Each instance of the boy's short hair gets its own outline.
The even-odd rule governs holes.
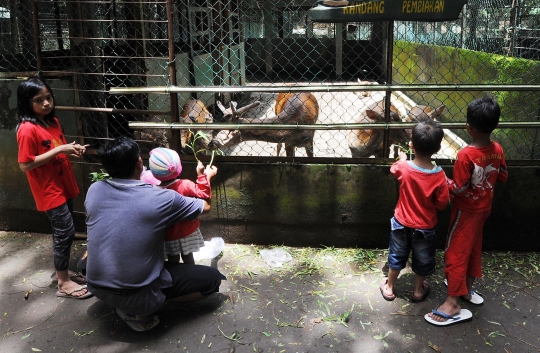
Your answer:
[[[140,155],[140,150],[138,144],[133,139],[123,136],[113,140],[109,140],[98,149],[98,157],[107,173],[114,178],[124,178],[124,179],[132,177],[135,171],[136,165]]]
[[[420,122],[415,125],[412,130],[412,143],[415,150],[415,153],[430,156],[434,154],[440,150],[442,138],[444,137],[444,132],[439,122],[434,120],[429,119]]]
[[[470,126],[483,133],[490,133],[497,127],[501,113],[500,106],[492,95],[486,95],[486,96],[473,100],[469,105],[467,109],[467,117],[466,115],[467,122]]]

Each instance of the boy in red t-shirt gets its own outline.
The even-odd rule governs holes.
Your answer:
[[[471,289],[475,278],[482,276],[481,255],[483,232],[483,226],[491,211],[495,182],[506,182],[508,175],[503,148],[498,143],[491,141],[490,136],[492,132],[498,125],[500,114],[500,107],[492,96],[488,95],[471,102],[467,109],[467,131],[472,138],[472,143],[459,151],[454,167],[453,180],[448,179],[449,190],[453,197],[453,204],[445,252],[445,275],[448,286],[448,295],[446,301],[431,313],[424,315],[427,322],[439,326],[445,326],[456,323],[471,320],[473,315],[469,310],[460,308],[459,297],[472,304],[481,305],[484,299]]]
[[[390,170],[396,177],[400,185],[398,200],[391,223],[391,230],[388,260],[389,269],[388,274],[380,286],[380,291],[384,299],[390,301],[395,299],[394,287],[401,270],[405,267],[410,252],[412,251],[412,269],[415,274],[415,281],[412,296],[412,301],[417,302],[423,301],[429,293],[430,289],[426,277],[434,273],[435,266],[437,211],[441,211],[448,205],[449,195],[445,174],[441,167],[434,165],[431,160],[432,155],[440,150],[444,132],[439,123],[433,120],[428,120],[419,123],[413,127],[410,146],[415,152],[414,160],[407,162],[407,156],[403,151],[399,151],[399,160],[393,164]]]

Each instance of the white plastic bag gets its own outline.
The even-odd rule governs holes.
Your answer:
[[[284,262],[292,261],[292,256],[284,250],[280,248],[275,248],[270,250],[266,249],[260,250],[261,255],[266,264],[267,264],[271,267],[282,267]]]
[[[225,245],[224,240],[220,237],[214,237],[209,241],[205,241],[205,246],[201,248],[198,252],[193,252],[194,260],[198,262],[202,260],[207,260],[212,259],[218,256],[224,249]]]

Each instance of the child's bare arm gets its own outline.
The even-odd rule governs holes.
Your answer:
[[[398,149],[398,158],[400,161],[407,160],[407,155],[402,149]]]

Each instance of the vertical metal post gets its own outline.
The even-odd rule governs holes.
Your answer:
[[[335,23],[335,48],[336,52],[335,57],[336,55],[335,63],[336,77],[341,78],[343,74],[343,41],[344,43],[343,36],[343,30],[344,26],[343,23]]]
[[[466,21],[467,13],[467,4],[465,4],[463,8],[461,22],[460,42],[460,48],[464,49],[465,47],[465,27],[467,23]]]
[[[42,62],[41,47],[40,34],[38,18],[38,7],[36,1],[32,1],[32,16],[34,31],[34,42],[35,46],[36,64],[36,68],[38,73],[38,77],[42,78]]]
[[[519,0],[513,0],[512,2],[510,16],[510,22],[511,30],[509,33],[509,42],[507,54],[509,56],[515,56],[514,49],[516,45],[516,37],[518,34],[518,26],[517,19],[518,21],[519,4]]]
[[[175,86],[177,82],[176,79],[176,75],[175,54],[173,26],[174,26],[173,7],[172,0],[167,0],[166,3],[168,40],[169,62],[169,81],[171,85]],[[170,95],[171,113],[171,122],[179,122],[178,99],[177,93],[171,91]],[[171,130],[171,148],[175,150],[180,150],[180,139],[179,130]]]
[[[387,21],[387,35],[386,41],[387,45],[386,54],[386,73],[385,78],[386,84],[392,84],[393,77],[392,72],[393,51],[394,33],[394,21]],[[385,112],[384,116],[386,124],[390,122],[390,113],[391,97],[392,91],[385,91],[385,101],[384,106]],[[384,153],[383,157],[389,157],[389,147],[390,130],[386,128],[384,132],[383,145],[383,149]]]

